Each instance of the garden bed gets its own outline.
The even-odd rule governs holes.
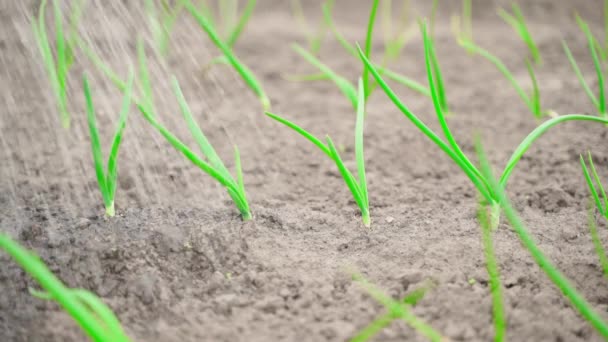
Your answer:
[[[465,175],[406,119],[379,89],[369,98],[365,132],[365,151],[372,226],[364,228],[356,206],[335,165],[302,137],[265,116],[258,101],[229,67],[219,65],[206,72],[203,65],[219,54],[188,15],[177,26],[166,65],[153,60],[151,67],[160,119],[187,142],[189,136],[167,82],[169,73],[176,73],[199,124],[224,160],[231,160],[233,143],[239,146],[253,220],[243,222],[224,189],[177,153],[133,108],[120,153],[116,218],[105,218],[92,162],[80,76],[85,69],[92,74],[102,141],[110,141],[122,96],[84,60],[75,65],[70,82],[72,125],[68,130],[61,127],[30,29],[29,18],[37,13],[36,1],[4,1],[0,9],[0,228],[37,253],[67,285],[91,290],[113,309],[133,341],[343,341],[351,337],[386,310],[350,278],[354,269],[396,299],[430,282],[434,285],[412,311],[453,341],[489,341],[493,335],[491,299],[477,216],[477,192]],[[540,247],[603,317],[608,319],[608,287],[590,239],[587,216],[589,193],[579,163],[579,155],[591,150],[601,176],[608,177],[607,127],[596,122],[558,124],[532,146],[514,172],[506,190]],[[316,71],[288,46],[305,39],[291,16],[288,1],[261,0],[235,51],[258,76],[270,98],[273,111],[291,119],[319,136],[330,134],[353,170],[355,114],[347,100],[331,82],[291,82],[284,76]],[[460,1],[440,2],[434,38],[453,114],[447,120],[466,154],[474,156],[473,137],[478,133],[495,168],[500,171],[521,140],[539,124],[493,64],[460,48],[450,29],[450,15],[460,11]],[[503,284],[510,341],[598,341],[602,338],[573,308],[533,260],[504,218],[494,238]],[[559,113],[595,113],[562,49],[561,39],[566,39],[585,75],[595,75],[584,37],[572,17],[576,9],[596,33],[602,30],[601,1],[522,1],[521,5],[545,61],[537,70],[543,105]],[[0,257],[0,341],[81,341],[85,338],[74,321],[54,303],[42,301],[27,293],[36,284],[4,253]],[[146,16],[135,2],[95,2],[81,27],[107,62],[124,76],[135,56],[135,30],[146,26]],[[473,30],[476,43],[500,57],[525,87],[529,87],[524,59],[527,49],[513,30],[497,16],[495,4],[474,2]],[[350,41],[364,41],[369,1],[336,1],[335,22]],[[426,85],[421,35],[416,33],[392,68]],[[321,50],[321,59],[354,83],[363,67],[328,36]],[[430,99],[394,84],[401,99],[430,126],[440,132]],[[401,322],[395,322],[376,336],[377,341],[416,341],[424,338]],[[319,1],[306,1],[305,15],[316,22],[321,16]],[[420,0],[414,6],[421,15],[430,14],[430,4]],[[600,223],[600,236],[607,242],[608,232]],[[381,39],[376,39],[374,54],[382,51]]]

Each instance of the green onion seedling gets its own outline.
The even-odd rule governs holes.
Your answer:
[[[482,235],[482,242],[486,263],[486,267],[489,278],[489,286],[492,299],[492,309],[494,329],[494,341],[504,341],[506,336],[507,323],[504,305],[502,284],[500,278],[500,270],[494,247],[493,236],[494,233],[493,228],[494,222],[491,221],[495,218],[495,213],[489,213],[486,207],[480,202],[477,216],[481,227]]]
[[[71,47],[71,41],[66,38],[63,23],[63,17],[59,0],[53,0],[53,7],[56,37],[54,43],[56,52],[54,56],[48,35],[45,20],[45,13],[47,0],[42,0],[39,9],[38,18],[32,20],[32,27],[36,43],[42,56],[44,65],[50,82],[52,90],[56,99],[62,124],[65,128],[69,128],[70,124],[70,115],[68,111],[67,86],[67,77],[73,58]],[[79,19],[76,15],[73,19]]]
[[[411,309],[412,304],[401,303],[384,294],[382,291],[372,284],[359,274],[353,274],[353,279],[375,300],[384,306],[390,313],[387,315],[392,319],[399,319],[403,321],[408,325],[417,331],[417,332],[431,341],[438,342],[447,341],[448,339],[413,313]],[[359,334],[358,338],[350,341],[367,341],[369,337]],[[361,333],[376,333],[371,329],[378,329],[375,327]]]
[[[521,10],[519,6],[513,2],[512,7],[513,14],[509,13],[503,9],[499,9],[498,13],[501,18],[511,26],[517,33],[526,45],[532,57],[534,62],[538,65],[542,64],[542,58],[539,50],[527,26],[525,19]]]
[[[207,161],[201,158],[157,120],[152,108],[153,104],[151,90],[144,90],[144,99],[138,100],[132,94],[132,100],[144,117],[174,148],[180,152],[190,161],[225,187],[241,214],[242,220],[250,220],[252,216],[246,196],[238,148],[235,145],[235,167],[237,175],[236,180],[229,173],[223,163],[194,120],[188,105],[175,78],[173,78],[172,85],[181,109],[190,130]],[[116,87],[125,92],[128,85],[100,59],[82,40],[77,40],[80,48],[96,67],[106,75]],[[147,75],[149,74],[142,41],[140,39],[138,48],[140,68],[139,83],[148,83]],[[149,89],[149,85],[143,87]]]
[[[172,6],[167,0],[161,0],[160,6],[157,7],[154,0],[146,0],[146,9],[149,19],[152,33],[158,52],[163,56],[167,54],[169,50],[169,46],[171,35],[177,19],[183,10],[183,6],[180,2]]]
[[[324,64],[312,54],[295,43],[292,47],[293,49],[311,64],[318,68],[321,72],[325,76],[336,84],[346,98],[350,101],[353,108],[357,108],[357,90],[349,81],[335,73],[331,68]]]
[[[454,14],[451,18],[451,28],[453,33],[457,39],[457,41],[461,41],[461,40],[473,42],[472,17],[472,5],[471,0],[462,0],[462,12],[460,15]]]
[[[588,152],[588,159],[589,167],[581,154],[580,161],[584,176],[592,196],[593,201],[599,213],[608,221],[608,198],[593,162],[592,157],[590,152]],[[604,275],[608,278],[608,258],[604,249],[598,233],[593,211],[590,207],[588,222],[592,240],[595,250],[598,255],[600,262],[604,271]]]
[[[590,53],[593,60],[598,82],[598,94],[596,98],[585,79],[581,71],[566,42],[563,40],[563,46],[566,54],[579,81],[585,92],[597,110],[600,116],[608,119],[608,113],[605,89],[605,85],[603,67],[601,63],[596,49],[597,43],[587,24],[577,16],[577,20],[587,39]]]
[[[385,0],[381,2],[382,23],[384,38],[385,49],[381,65],[386,67],[390,62],[394,62],[400,55],[406,44],[412,37],[415,27],[409,25],[410,5],[410,1],[406,0],[402,1],[402,6],[398,18],[399,18],[397,30],[393,31],[393,13],[394,9],[392,5],[392,0]],[[356,49],[352,48],[355,56],[357,56]],[[331,22],[331,17],[328,18]]]
[[[210,24],[214,26],[214,22],[219,22],[223,27],[222,37],[226,42],[227,45],[232,49],[238,40],[247,25],[256,5],[256,0],[249,0],[240,15],[238,15],[238,5],[237,0],[231,0],[227,1],[219,0],[220,16],[219,20],[213,19],[212,11],[207,6],[203,4],[201,11],[207,18]],[[224,55],[212,59],[205,69],[208,69],[213,66],[219,64],[230,65],[229,59]]]
[[[226,41],[223,40],[217,32],[213,24],[209,21],[208,17],[201,11],[189,0],[180,0],[183,5],[206,33],[216,47],[219,48],[228,62],[237,72],[248,86],[259,98],[264,109],[266,110],[270,108],[270,101],[259,82],[250,69],[239,60],[234,53],[230,44],[231,38]],[[236,41],[243,28],[239,24],[236,28],[237,30],[230,36]],[[247,16],[245,22],[249,17]],[[241,25],[244,27],[244,23]]]
[[[483,197],[488,205],[492,206],[492,226],[497,227],[500,211],[499,200],[494,191],[489,185],[488,181],[462,151],[451,132],[447,124],[438,93],[437,83],[439,78],[436,74],[441,70],[432,66],[433,62],[437,58],[430,56],[435,53],[432,40],[427,33],[426,22],[421,24],[425,49],[425,62],[430,91],[436,113],[446,139],[447,143],[441,138],[413,113],[398,97],[383,78],[372,62],[368,59],[360,48],[358,49],[360,58],[371,73],[380,87],[397,108],[426,136],[454,161],[467,176]],[[574,114],[558,116],[544,122],[532,131],[518,146],[507,163],[500,179],[500,184],[504,189],[515,167],[529,147],[548,130],[561,123],[571,121],[590,121],[608,124],[608,120],[593,116]]]
[[[355,132],[355,149],[358,179],[353,176],[353,175],[344,164],[332,140],[327,135],[325,143],[297,125],[273,113],[265,112],[269,117],[292,129],[310,141],[328,156],[336,165],[360,210],[363,223],[368,228],[371,223],[369,209],[369,205],[363,147],[363,137],[365,110],[365,98],[363,82],[359,78],[359,85],[357,95],[357,118]]]
[[[402,317],[392,311],[380,316],[358,332],[358,334],[348,341],[353,342],[364,342],[370,340],[382,330],[390,325],[396,320]],[[399,304],[405,307],[413,307],[424,298],[426,294],[431,288],[433,284],[426,284],[410,292],[402,298]]]
[[[335,72],[311,53],[298,45],[293,45],[294,51],[300,55],[313,66],[320,70],[320,73],[311,75],[293,76],[287,78],[296,81],[305,81],[328,80],[334,82],[350,102],[356,111],[356,86]],[[376,65],[376,69],[383,75],[402,85],[403,85],[425,96],[430,97],[430,93],[429,89],[412,79],[392,71],[384,66]],[[354,45],[348,42],[344,36],[338,31],[333,21],[331,13],[331,7],[326,4],[323,6],[324,18],[328,27],[334,35],[336,39],[346,51],[354,57],[358,59],[358,52]],[[384,57],[385,61],[394,52],[388,51],[391,49],[398,49],[398,44],[396,41],[393,45],[387,44]],[[369,45],[371,54],[371,42],[373,30],[373,25],[368,24],[368,30],[366,38],[366,45]],[[445,91],[441,82],[442,93],[442,98],[441,102],[444,107],[444,112],[449,112],[445,95]],[[378,5],[373,2],[370,17],[370,23],[374,23],[377,10],[373,8]],[[366,99],[369,97],[377,85],[369,81]]]
[[[606,192],[600,179],[596,169],[593,162],[592,157],[590,152],[588,152],[588,158],[589,168],[586,162],[582,155],[580,157],[580,162],[583,172],[586,181],[597,209],[602,216],[608,220],[608,197],[606,196]],[[589,172],[590,168],[592,177]]]
[[[532,84],[532,90],[530,94],[526,93],[510,71],[500,59],[486,50],[478,46],[470,40],[460,40],[459,42],[461,46],[471,53],[479,55],[483,57],[495,65],[497,68],[511,84],[526,105],[529,111],[533,114],[536,119],[541,119],[542,117],[551,113],[550,111],[544,111],[541,105],[540,92],[537,80],[532,64],[526,59],[526,65]]]
[[[117,184],[117,167],[118,153],[122,139],[128,116],[131,103],[131,98],[134,75],[132,71],[126,88],[118,122],[112,143],[107,165],[107,169],[104,172],[104,164],[99,135],[95,115],[95,111],[88,79],[85,74],[83,78],[84,93],[86,102],[88,124],[91,138],[91,145],[98,185],[101,192],[106,210],[105,212],[108,217],[113,217],[115,214],[115,195]]]
[[[137,103],[138,108],[148,122],[160,132],[172,146],[203,171],[219,182],[225,188],[238,209],[243,220],[250,220],[252,217],[245,190],[241,165],[240,154],[238,148],[234,145],[234,155],[236,175],[236,179],[232,176],[215,150],[202,131],[200,127],[195,121],[188,104],[182,92],[177,80],[174,76],[172,79],[172,86],[181,110],[190,132],[194,138],[207,162],[199,157],[164,126],[156,120],[155,114],[151,110],[153,102],[150,96],[151,92],[146,92],[144,100]],[[148,75],[147,67],[144,50],[141,41],[138,48],[140,51],[140,69],[143,75]],[[149,80],[145,79],[141,83],[149,82]]]
[[[590,208],[588,211],[588,223],[591,237],[594,248],[600,262],[604,275],[604,277],[608,279],[608,257],[605,249],[599,236],[593,210]]]
[[[328,26],[327,22],[321,22],[315,30],[311,29],[309,23],[304,14],[303,8],[300,0],[290,0],[292,15],[302,31],[305,33],[308,44],[308,49],[313,55],[317,55],[321,48],[322,43],[327,33]],[[334,6],[335,0],[327,0],[322,4],[323,8],[327,8],[331,10]]]
[[[483,175],[488,181],[508,221],[524,246],[530,253],[532,257],[539,266],[579,313],[597,330],[602,337],[608,338],[608,324],[603,319],[592,307],[561,272],[552,263],[544,254],[528,231],[507,197],[504,193],[504,188],[499,181],[494,179],[491,172],[491,168],[480,143],[477,140],[476,145]]]
[[[55,301],[76,321],[86,334],[95,342],[129,342],[130,340],[123,330],[120,323],[112,311],[96,296],[87,290],[79,289],[72,289],[65,286],[48,268],[38,256],[24,248],[5,234],[0,234],[0,248],[10,255],[23,270],[36,280],[47,293],[31,290],[34,296]]]

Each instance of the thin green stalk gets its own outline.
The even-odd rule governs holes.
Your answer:
[[[511,25],[526,45],[535,63],[538,65],[542,64],[542,58],[539,50],[527,26],[525,19],[521,10],[519,6],[515,3],[513,3],[512,6],[513,15],[509,13],[502,9],[499,9],[498,13],[501,18],[510,25]]]
[[[290,121],[270,112],[266,112],[266,115],[278,122],[290,128],[311,142],[333,161],[336,165],[343,179],[351,193],[360,210],[364,226],[369,227],[371,223],[369,212],[369,203],[365,170],[365,165],[363,147],[363,131],[365,112],[365,100],[364,89],[362,79],[359,79],[356,108],[357,110],[357,121],[355,131],[355,150],[357,166],[358,179],[354,177],[345,165],[340,156],[331,139],[327,135],[325,143],[301,127]]]
[[[53,2],[56,37],[56,52],[57,58],[56,62],[57,68],[58,79],[61,90],[62,101],[67,103],[67,70],[68,72],[66,49],[66,40],[64,35],[62,10],[60,5],[59,0],[54,0]]]
[[[606,196],[606,192],[604,187],[600,179],[591,156],[591,152],[588,152],[588,156],[589,164],[593,174],[594,178],[594,179],[600,190],[603,198],[604,213],[607,213],[604,216],[608,218],[608,196]]]
[[[591,90],[587,82],[586,82],[582,73],[566,42],[562,40],[562,45],[574,71],[579,81],[585,92],[591,101],[598,111],[600,110],[599,102],[596,97]]]
[[[529,60],[526,60],[526,65],[529,76],[532,82],[533,90],[532,88],[532,93],[530,97],[532,108],[533,108],[532,113],[537,119],[541,119],[543,115],[541,107],[540,96],[540,92],[537,80],[532,64]]]
[[[256,6],[256,0],[249,0],[246,5],[237,22],[227,40],[227,43],[232,49],[239,38],[247,24]]]
[[[525,152],[529,149],[531,145],[552,127],[564,122],[573,121],[591,121],[601,123],[608,124],[608,120],[594,116],[575,114],[567,114],[558,116],[544,122],[533,130],[519,145],[512,154],[504,169],[504,170],[500,178],[500,186],[506,188],[507,183],[513,170]]]
[[[534,89],[530,96],[526,93],[515,79],[513,75],[500,59],[489,52],[470,41],[460,40],[459,43],[468,51],[480,55],[495,65],[500,72],[504,75],[511,84],[530,111],[536,118],[540,118],[544,114],[540,108],[540,98],[536,98],[535,96],[539,96],[538,87],[535,77],[532,80]],[[534,75],[531,66],[528,70],[532,79]]]
[[[342,77],[336,74],[333,70],[316,58],[316,57],[300,46],[296,44],[292,45],[293,50],[299,54],[311,64],[318,68],[319,70],[335,83],[344,95],[351,103],[351,104],[356,111],[357,105],[357,90],[349,81]]]
[[[227,188],[229,194],[232,198],[237,206],[244,220],[250,219],[251,217],[249,206],[245,196],[244,187],[242,183],[242,178],[240,160],[240,154],[235,149],[235,163],[237,170],[238,181],[235,181],[230,173],[196,122],[194,118],[178,83],[177,79],[173,76],[172,81],[173,88],[181,110],[190,131],[199,146],[202,153],[207,159],[212,167],[230,182],[231,186]]]
[[[472,16],[472,0],[463,0],[462,10],[463,24],[463,38],[467,40],[473,42]]]
[[[362,61],[369,70],[385,93],[389,98],[406,117],[425,135],[453,160],[463,171],[488,202],[492,202],[492,195],[482,179],[478,177],[474,171],[469,166],[458,154],[414,114],[409,109],[403,102],[401,102],[397,96],[384,80],[373,64],[368,60],[359,48],[359,54]],[[430,79],[429,84],[434,83]]]
[[[448,340],[437,331],[413,313],[408,305],[404,305],[394,300],[385,294],[375,286],[362,277],[361,275],[356,274],[352,276],[368,294],[387,309],[388,309],[391,315],[400,319],[417,331],[420,334],[432,341],[435,342],[447,341]]]
[[[138,72],[138,77],[139,83],[142,89],[144,105],[147,107],[149,112],[153,115],[155,115],[155,109],[153,92],[151,84],[150,79],[149,71],[147,67],[147,57],[145,51],[145,46],[143,40],[139,36],[137,43],[137,50],[139,67]]]
[[[504,213],[511,225],[514,231],[516,232],[525,248],[530,252],[531,256],[548,277],[560,290],[563,294],[580,314],[599,332],[602,337],[608,338],[608,325],[601,317],[582,296],[562,273],[556,268],[535,243],[532,237],[525,227],[519,216],[504,193],[503,187],[493,178],[489,164],[480,144],[477,142],[477,148],[481,165],[481,170],[489,181],[498,199]]]
[[[326,4],[322,5],[323,16],[324,14],[324,20],[327,26],[334,35],[336,39],[347,52],[353,57],[357,57],[357,52],[351,43],[349,43],[339,30],[336,27],[333,21],[332,16],[331,7]]]
[[[124,95],[118,123],[113,139],[107,164],[107,168],[104,172],[104,163],[99,134],[96,122],[94,106],[87,76],[83,75],[83,85],[87,111],[87,117],[91,140],[91,145],[98,185],[103,198],[107,216],[112,218],[115,214],[115,196],[117,181],[117,161],[118,153],[128,116],[131,103],[131,96],[134,77],[134,73],[131,71]]]
[[[164,0],[162,1],[163,11],[160,21],[160,26],[161,28],[156,37],[157,44],[160,54],[164,56],[168,53],[168,50],[172,32],[176,22],[179,16],[183,10],[183,6],[181,3],[177,3],[173,8]]]
[[[596,97],[585,80],[579,68],[577,63],[572,54],[565,41],[563,41],[564,50],[575,72],[580,83],[587,95],[602,117],[608,117],[607,103],[605,91],[605,84],[603,67],[596,49],[597,42],[586,22],[582,20],[579,16],[576,16],[576,20],[587,38],[589,50],[593,60],[597,78],[598,80],[598,96]]]
[[[365,43],[365,55],[369,60],[371,57],[372,46],[373,36],[373,32],[375,21],[379,0],[373,0],[369,18],[368,22],[366,38]],[[363,80],[363,86],[366,100],[371,94],[371,89],[369,83],[369,71],[364,67],[362,76]]]
[[[231,28],[235,25],[238,9],[238,0],[218,0],[219,16],[221,20],[222,27],[220,28],[222,33],[226,40],[230,34]]]
[[[589,160],[596,182],[601,190],[603,198],[601,200],[596,188],[596,186],[593,181],[590,175],[584,159],[582,155],[580,157],[580,161],[584,176],[588,186],[591,193],[597,209],[603,217],[608,218],[608,214],[607,207],[601,202],[605,202],[607,200],[604,189],[602,184],[599,180],[599,177],[593,165],[590,152],[589,155]]]
[[[382,75],[415,91],[424,96],[431,98],[431,94],[429,88],[428,88],[414,80],[392,71],[386,68],[384,68],[378,65],[375,65],[376,70]]]
[[[363,215],[363,221],[365,226],[369,226],[371,222],[369,216],[369,202],[365,169],[364,144],[364,122],[366,113],[365,108],[365,97],[362,81],[360,81],[358,91],[357,114],[357,118],[355,132],[355,150],[357,165],[357,171],[359,178],[359,185],[361,192],[364,207],[367,208],[367,212]]]
[[[47,32],[45,20],[45,11],[48,0],[42,0],[40,6],[37,20],[32,19],[32,28],[37,45],[41,54],[53,93],[56,99],[61,121],[64,128],[69,128],[70,124],[70,115],[67,108],[67,75],[69,68],[68,64],[71,54],[67,54],[65,50],[65,39],[63,35],[63,27],[61,11],[57,0],[53,2],[55,19],[56,41],[55,43],[57,54],[56,58],[53,54],[50,41]]]
[[[439,64],[434,48],[433,36],[427,34],[425,26],[421,22],[421,27],[425,41],[425,59],[427,68],[427,72],[431,72],[431,66],[432,68],[432,74],[429,74],[429,80],[432,80],[433,86],[435,89],[435,95],[433,96],[433,91],[431,91],[432,96],[438,100],[438,104],[441,108],[441,109],[445,114],[449,114],[449,110],[444,83]]]
[[[604,247],[599,236],[595,220],[592,209],[588,209],[588,221],[590,232],[591,237],[594,248],[600,262],[603,272],[605,278],[608,279],[608,258]]]
[[[358,332],[356,336],[349,340],[352,342],[363,342],[368,341],[376,335],[382,330],[387,327],[395,320],[400,318],[399,316],[395,315],[391,312],[380,316]],[[406,307],[413,307],[422,299],[431,287],[427,285],[414,290],[407,294],[400,302],[400,304]]]
[[[202,29],[205,31],[213,43],[221,50],[223,54],[228,60],[230,64],[237,72],[253,92],[257,95],[261,102],[264,110],[270,109],[270,101],[259,82],[255,77],[248,67],[243,64],[235,55],[232,51],[231,47],[221,39],[213,26],[203,14],[194,6],[190,0],[181,0],[183,5],[190,13],[194,18]]]
[[[0,233],[0,248],[6,252],[33,278],[37,281],[44,290],[48,292],[48,298],[57,302],[78,324],[91,339],[96,342],[105,342],[109,341],[124,342],[130,341],[122,329],[118,320],[109,308],[94,295],[82,290],[67,288],[48,268],[39,257],[21,246],[7,235]]]
[[[428,34],[425,23],[421,23],[421,29],[423,34],[423,38],[425,50],[425,63],[431,96],[438,119],[446,138],[452,149],[458,157],[478,179],[483,180],[481,174],[460,148],[459,144],[456,141],[446,121],[444,111],[445,106],[442,102],[441,93],[442,95],[442,79],[436,56],[434,51],[432,38]]]
[[[490,214],[481,202],[478,211],[478,220],[480,224],[482,232],[482,242],[486,263],[486,267],[488,274],[490,291],[492,298],[492,307],[494,330],[494,342],[505,341],[507,324],[503,298],[503,292],[500,277],[500,271],[494,247],[493,236],[493,232],[494,222],[491,220],[496,217],[494,213]]]
[[[309,23],[304,15],[304,13],[300,0],[290,0],[290,4],[293,16],[295,20],[305,34],[308,42],[308,49],[313,55],[317,55],[320,50],[322,42],[325,37],[326,32],[327,28],[327,23],[325,22],[320,23],[316,29],[317,32],[311,33],[311,29]],[[327,7],[331,12],[331,8],[333,8],[335,0],[326,0],[322,5],[323,9]]]

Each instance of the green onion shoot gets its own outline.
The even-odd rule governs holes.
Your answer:
[[[492,206],[493,216],[492,220],[494,228],[498,225],[499,205],[499,198],[485,177],[463,152],[453,136],[445,118],[445,114],[442,108],[437,84],[439,79],[438,74],[442,71],[437,67],[433,66],[434,57],[430,56],[434,53],[433,41],[427,33],[426,23],[422,23],[423,39],[425,47],[425,62],[431,95],[436,114],[447,142],[442,139],[411,111],[398,97],[383,78],[372,62],[367,59],[363,52],[359,47],[359,56],[384,92],[393,103],[418,129],[451,158],[468,177],[484,199],[486,204]],[[532,144],[551,128],[561,123],[571,121],[590,121],[607,124],[608,120],[593,116],[576,114],[558,116],[544,122],[533,130],[518,146],[507,163],[500,179],[500,184],[504,189],[515,167]]]
[[[0,233],[0,248],[10,255],[20,267],[33,278],[47,293],[34,290],[29,291],[36,297],[52,300],[56,302],[73,318],[92,341],[99,342],[127,342],[131,341],[125,333],[114,313],[94,294],[86,290],[68,288],[55,276],[38,256],[20,245],[5,234]]]
[[[47,0],[42,0],[39,8],[38,17],[32,20],[32,28],[36,43],[42,56],[43,61],[51,86],[53,92],[56,99],[62,125],[68,129],[70,125],[70,115],[68,111],[67,84],[67,78],[71,63],[73,58],[70,41],[66,38],[63,23],[63,18],[59,1],[53,0],[53,9],[56,35],[54,43],[55,47],[55,56],[53,52],[50,39],[48,35],[45,20],[45,15]]]
[[[401,320],[418,332],[421,335],[434,342],[448,341],[448,339],[413,313],[409,304],[403,304],[393,299],[385,294],[374,285],[369,282],[359,274],[353,274],[353,279],[375,300],[384,306],[390,313],[391,318],[394,317]],[[355,341],[366,341],[366,339],[359,339]]]
[[[525,19],[521,10],[518,4],[513,2],[512,7],[513,14],[509,13],[503,9],[499,9],[498,13],[501,18],[511,26],[515,30],[522,40],[526,45],[531,55],[534,62],[538,65],[542,64],[542,58],[539,50],[527,26]]]
[[[114,202],[117,183],[118,154],[124,130],[125,129],[131,103],[131,98],[134,75],[132,71],[126,88],[118,122],[112,143],[106,169],[104,170],[104,164],[98,128],[97,127],[94,106],[87,76],[83,76],[83,84],[86,103],[88,124],[91,138],[91,145],[98,186],[102,195],[104,204],[106,209],[105,213],[109,217],[115,216],[115,202]]]
[[[362,79],[360,79],[358,88],[357,99],[357,118],[355,132],[355,150],[357,165],[357,170],[358,178],[353,175],[344,164],[333,142],[329,136],[326,137],[326,143],[325,143],[294,123],[275,114],[266,112],[269,117],[292,129],[310,141],[329,157],[336,165],[342,177],[352,194],[354,199],[360,210],[364,226],[369,227],[371,223],[369,209],[369,205],[363,148],[363,136],[365,112],[365,99],[364,88]]]
[[[220,37],[213,24],[209,21],[208,17],[201,11],[189,0],[181,0],[181,2],[186,9],[193,17],[199,25],[207,34],[210,39],[217,48],[219,48],[228,62],[237,72],[250,89],[254,92],[259,99],[264,110],[270,109],[270,101],[259,82],[250,69],[237,58],[233,51],[230,41],[232,39],[236,40],[242,31],[242,27],[238,26],[234,29],[238,30],[233,32],[227,41]]]
[[[523,245],[530,253],[533,259],[547,276],[570,302],[573,307],[578,311],[580,315],[590,323],[603,338],[608,339],[608,324],[592,307],[568,280],[545,255],[535,242],[507,197],[504,193],[503,186],[496,180],[492,176],[491,169],[481,145],[477,141],[476,145],[481,165],[481,169],[484,175],[490,184],[503,212],[510,223],[512,228],[518,236]]]
[[[594,65],[598,82],[598,92],[597,96],[593,94],[593,92],[586,81],[573,55],[566,42],[563,40],[563,48],[579,81],[585,92],[597,110],[598,114],[604,118],[608,118],[607,100],[606,102],[604,73],[603,66],[598,55],[597,42],[587,24],[581,18],[577,16],[577,20],[587,39],[589,49]]]

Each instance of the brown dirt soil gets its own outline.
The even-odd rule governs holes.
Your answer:
[[[218,66],[206,74],[202,68],[217,52],[187,15],[177,26],[169,59],[153,59],[153,79],[162,121],[188,142],[192,142],[176,106],[166,75],[176,73],[201,126],[224,159],[231,160],[232,144],[240,146],[247,189],[255,219],[243,224],[225,191],[171,148],[136,112],[130,117],[120,157],[116,218],[104,219],[92,163],[80,79],[83,70],[94,74],[93,89],[104,146],[108,146],[122,97],[83,58],[75,65],[70,82],[72,128],[62,129],[27,19],[38,7],[38,1],[0,1],[0,227],[39,255],[66,284],[95,291],[117,314],[133,341],[343,341],[385,311],[349,278],[349,270],[356,269],[396,299],[431,279],[436,285],[413,310],[419,316],[454,341],[489,341],[493,335],[490,297],[477,220],[475,190],[462,172],[403,117],[379,90],[370,99],[365,140],[373,228],[362,228],[355,204],[334,165],[307,141],[262,115],[259,104],[231,69]],[[507,191],[543,251],[572,281],[598,311],[608,318],[608,288],[594,253],[587,226],[588,193],[578,162],[579,154],[591,149],[602,176],[608,177],[607,127],[591,123],[568,123],[551,130],[530,149],[514,173]],[[305,40],[291,17],[287,1],[267,0],[261,2],[236,51],[260,78],[273,102],[273,109],[319,135],[330,134],[342,149],[349,166],[354,167],[354,112],[332,83],[292,83],[283,75],[315,71],[289,48],[289,43]],[[517,145],[537,124],[509,84],[491,64],[481,58],[467,55],[456,43],[449,29],[449,16],[459,10],[460,1],[444,1],[438,17],[437,48],[454,114],[448,121],[466,153],[473,155],[472,137],[479,132],[498,171]],[[502,273],[508,319],[508,338],[513,341],[599,341],[599,335],[579,316],[529,256],[508,224],[502,223],[497,231],[495,243]],[[560,41],[565,37],[587,76],[594,73],[584,40],[571,15],[577,9],[601,35],[601,1],[530,0],[521,3],[546,62],[538,71],[544,105],[560,113],[594,113],[566,59]],[[84,341],[79,328],[57,305],[32,298],[27,291],[34,283],[6,254],[0,254],[0,341]],[[109,63],[124,76],[134,58],[135,35],[148,25],[140,1],[92,1],[82,31]],[[499,55],[528,88],[524,45],[495,12],[496,5],[508,5],[507,1],[474,1],[474,35],[480,45]],[[340,29],[352,40],[362,41],[369,9],[368,1],[337,1],[336,19]],[[353,81],[362,67],[332,40],[325,41],[321,59]],[[425,81],[421,38],[416,35],[393,68],[418,80]],[[395,85],[407,106],[438,130],[430,100]],[[378,341],[424,340],[405,324],[396,322],[376,336]],[[320,20],[319,1],[306,1],[305,12],[312,20]],[[431,1],[417,1],[419,14],[429,14]],[[608,240],[608,232],[602,224],[601,237]],[[383,45],[373,46],[378,56]]]

